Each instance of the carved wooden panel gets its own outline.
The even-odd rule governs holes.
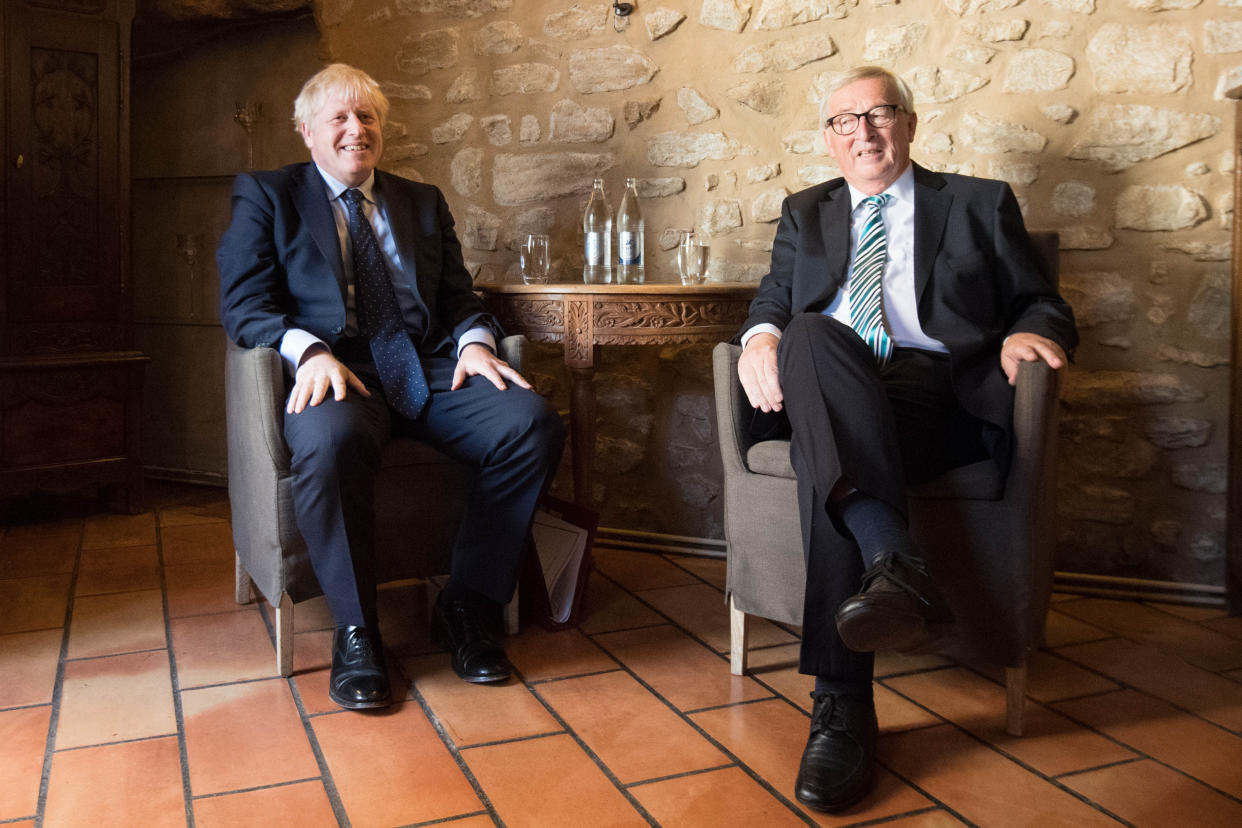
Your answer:
[[[26,206],[44,238],[39,255],[34,257],[34,277],[48,285],[89,284],[98,280],[97,264],[99,155],[98,148],[98,55],[79,52],[31,48],[32,123],[34,128],[31,157],[34,201]]]
[[[594,324],[599,329],[637,328],[654,329],[738,325],[745,319],[748,302],[720,301],[701,302],[671,299],[669,300],[610,302],[596,305]]]

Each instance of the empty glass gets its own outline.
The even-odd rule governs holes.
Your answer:
[[[529,234],[520,246],[521,267],[524,284],[543,284],[549,281],[550,260],[549,255],[549,237],[545,234]]]
[[[682,284],[699,284],[705,281],[708,268],[710,245],[710,239],[706,236],[690,230],[685,232],[678,248],[678,266],[681,278]]]

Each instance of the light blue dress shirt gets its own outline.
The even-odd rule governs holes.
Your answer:
[[[401,261],[382,201],[374,192],[374,172],[358,188],[364,196],[364,213],[370,223],[381,248],[399,306],[405,319],[419,318],[421,314],[413,289],[406,281],[391,276],[402,272]],[[341,250],[345,252],[343,264],[346,280],[346,335],[358,334],[352,259],[352,245],[348,231],[348,218],[345,205],[339,196],[349,188],[315,165],[329,190],[331,204]],[[307,350],[315,345],[329,346],[318,337],[304,329],[292,328],[286,331],[281,341],[280,352],[290,374],[295,374]],[[467,345],[479,342],[495,351],[495,340],[490,330],[483,327],[477,327],[465,332],[458,344],[458,356]]]

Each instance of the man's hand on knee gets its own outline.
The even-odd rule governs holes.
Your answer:
[[[506,379],[523,388],[532,390],[530,383],[518,372],[486,346],[478,342],[465,346],[459,355],[450,390],[456,390],[464,385],[469,376],[481,375],[490,381],[496,388],[503,390],[507,389]]]
[[[780,338],[770,333],[756,333],[748,340],[738,362],[739,379],[751,405],[765,412],[780,411],[783,405],[783,396],[779,381],[777,361],[777,346]]]
[[[1000,356],[1001,364],[1011,386],[1016,384],[1020,362],[1042,360],[1056,371],[1065,366],[1067,359],[1061,347],[1051,340],[1036,334],[1023,332],[1011,335],[1004,342]]]
[[[309,350],[299,366],[295,376],[295,383],[288,400],[286,413],[299,414],[309,405],[317,407],[325,398],[331,388],[335,401],[344,401],[349,387],[366,397],[370,397],[371,393],[357,376],[327,350],[321,346]]]

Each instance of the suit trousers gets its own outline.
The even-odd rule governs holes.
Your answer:
[[[429,400],[417,419],[410,421],[389,408],[374,364],[355,347],[344,362],[372,392],[369,399],[351,389],[340,403],[329,396],[319,405],[285,416],[285,436],[292,455],[292,490],[297,523],[307,545],[312,565],[337,625],[377,626],[373,494],[383,445],[395,434],[420,440],[477,469],[451,557],[450,580],[502,604],[512,599],[520,558],[538,500],[556,472],[564,443],[563,425],[555,409],[536,393],[510,383],[503,392],[482,376],[469,377],[463,387],[449,391],[457,360],[451,356],[420,356],[430,391]]]
[[[983,423],[962,410],[952,389],[948,355],[898,347],[889,363],[881,369],[868,346],[851,327],[820,313],[803,313],[794,317],[784,331],[778,348],[778,369],[791,436],[790,458],[797,477],[800,518],[807,566],[800,672],[848,682],[871,680],[873,654],[852,652],[842,643],[836,631],[835,612],[845,599],[858,592],[867,563],[846,528],[839,522],[829,498],[839,481],[880,499],[907,515],[906,483],[930,479],[950,468],[987,457],[981,437]]]

